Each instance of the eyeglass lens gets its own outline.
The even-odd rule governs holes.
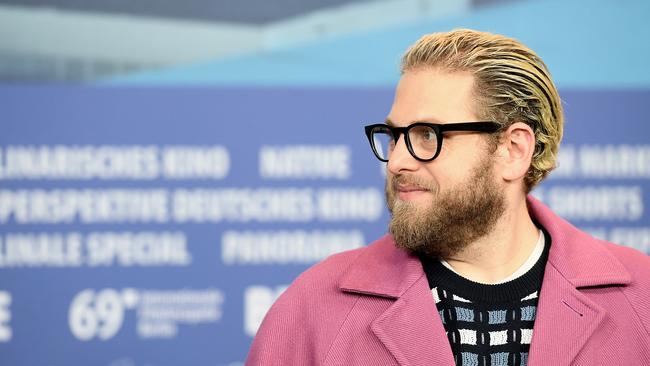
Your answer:
[[[425,160],[433,158],[435,156],[438,146],[438,140],[436,132],[432,127],[417,125],[409,129],[409,138],[413,152],[417,158]],[[386,128],[375,128],[373,131],[372,139],[377,153],[382,160],[388,160],[395,146],[395,140],[390,129]]]

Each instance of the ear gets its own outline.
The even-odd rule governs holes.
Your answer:
[[[502,164],[501,174],[504,181],[516,181],[523,178],[527,172],[531,164],[535,146],[535,140],[534,133],[529,125],[521,122],[516,122],[503,132],[499,140],[497,152]]]

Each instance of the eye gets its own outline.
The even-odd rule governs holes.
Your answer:
[[[437,140],[435,132],[433,130],[427,129],[427,130],[423,132],[423,137],[422,135],[423,141],[429,142],[432,142]]]
[[[437,142],[437,137],[436,133],[432,128],[424,126],[417,126],[412,129],[410,138],[411,137],[412,141],[425,144],[431,144]]]

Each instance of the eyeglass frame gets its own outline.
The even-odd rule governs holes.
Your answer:
[[[397,127],[386,124],[375,124],[364,126],[365,132],[374,154],[380,161],[388,163],[389,159],[383,159],[376,150],[376,146],[372,137],[374,129],[379,127],[388,129],[391,133],[396,144],[398,143],[400,135],[404,135],[407,148],[412,157],[421,162],[430,162],[437,158],[440,153],[442,145],[444,132],[457,131],[462,131],[492,133],[497,132],[502,126],[495,121],[476,121],[474,122],[463,122],[442,124],[423,122],[416,122],[404,127]],[[435,132],[437,139],[437,150],[431,159],[422,159],[416,155],[412,146],[409,135],[410,128],[422,126],[431,128]]]

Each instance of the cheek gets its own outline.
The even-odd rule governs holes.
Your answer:
[[[392,176],[391,174],[387,174],[386,180],[385,183],[385,192],[387,200],[388,200],[392,199],[395,195],[392,184]]]
[[[443,170],[438,171],[429,178],[431,181],[431,185],[435,190],[433,191],[436,197],[445,197],[450,194],[454,195],[458,190],[468,186],[468,185],[472,179],[471,169],[463,165],[456,165],[454,166],[447,167]]]
[[[446,156],[439,156],[426,170],[435,183],[439,185],[441,191],[452,189],[469,181],[476,169],[481,169],[480,166],[484,165],[485,153],[483,149],[482,142],[477,140],[469,140],[467,144],[474,144],[475,148],[462,150],[454,146],[448,151]]]
[[[437,164],[434,166],[430,166],[426,168],[420,176],[420,177],[428,182],[428,188],[434,193],[439,192],[446,189],[453,180],[453,176],[457,173],[451,170],[455,168],[452,166],[448,167],[443,164]]]

